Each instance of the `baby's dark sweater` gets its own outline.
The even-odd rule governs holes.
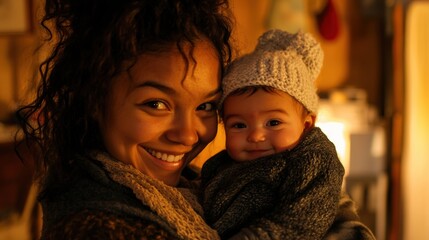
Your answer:
[[[344,168],[338,158],[334,145],[319,128],[314,128],[305,135],[300,143],[292,150],[242,163],[235,163],[228,155],[226,151],[220,152],[205,163],[202,170],[202,204],[204,208],[206,221],[219,232],[222,238],[228,238],[238,233],[243,234],[249,239],[322,239],[334,221],[338,206],[344,172]]]

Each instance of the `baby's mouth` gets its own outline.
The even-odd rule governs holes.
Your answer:
[[[184,154],[176,155],[165,153],[159,152],[152,149],[149,149],[145,148],[148,153],[149,153],[156,158],[167,162],[179,162],[184,156]]]

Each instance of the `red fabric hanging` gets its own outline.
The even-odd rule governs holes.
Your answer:
[[[333,40],[339,35],[340,29],[338,16],[337,11],[334,5],[333,0],[327,0],[327,2],[324,8],[317,16],[317,23],[319,31],[322,37],[327,40]]]

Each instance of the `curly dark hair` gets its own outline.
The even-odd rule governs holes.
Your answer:
[[[104,111],[106,96],[112,83],[112,79],[125,69],[129,69],[141,53],[162,51],[163,46],[175,44],[184,55],[182,45],[188,43],[192,44],[197,40],[203,38],[209,39],[217,51],[222,65],[222,70],[231,61],[232,47],[230,39],[232,26],[232,19],[227,0],[56,0],[46,0],[45,11],[41,24],[47,33],[47,42],[53,45],[51,53],[39,67],[41,79],[36,98],[29,104],[21,107],[18,111],[18,119],[25,135],[27,143],[31,142],[37,151],[36,162],[36,176],[40,180],[49,175],[50,183],[58,184],[72,175],[72,164],[77,154],[84,154],[93,149],[102,149],[103,145],[98,126],[93,116],[97,110]]]

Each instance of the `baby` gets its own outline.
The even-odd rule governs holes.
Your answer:
[[[308,33],[300,32],[293,34],[278,30],[270,30],[262,35],[254,51],[234,61],[229,68],[223,81],[224,94],[221,100],[221,113],[226,135],[226,149],[215,155],[203,165],[202,173],[203,205],[206,221],[217,230],[222,238],[243,239],[322,239],[334,221],[340,198],[344,169],[338,158],[334,145],[321,130],[315,126],[318,104],[315,82],[322,66],[323,54],[321,47]]]

